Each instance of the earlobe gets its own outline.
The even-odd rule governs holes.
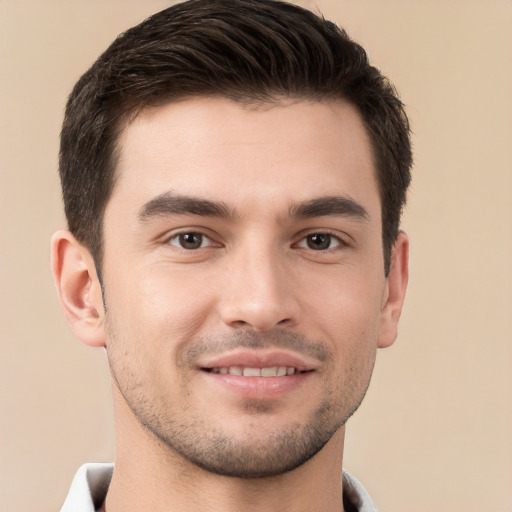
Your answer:
[[[104,321],[103,301],[101,287],[97,276],[93,258],[87,248],[80,244],[69,231],[58,231],[53,236],[51,242],[51,264],[53,276],[60,302],[72,329],[77,338],[87,345],[97,347],[105,346],[103,327]]]
[[[391,258],[391,262],[390,271],[387,279],[381,314],[381,321],[378,345],[379,348],[384,348],[392,345],[397,336],[398,325],[405,297],[408,280],[408,269],[409,241],[407,235],[401,231],[393,247]]]

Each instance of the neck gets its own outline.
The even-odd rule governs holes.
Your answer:
[[[302,511],[343,512],[342,493],[342,463],[344,428],[337,431],[323,449],[307,462],[295,469],[279,476],[259,478],[240,478],[223,476],[206,471],[186,460],[143,428],[138,422],[116,411],[116,458],[114,472],[107,496],[105,506],[107,512],[133,512],[145,510],[170,512],[175,511],[186,512],[200,510],[231,512],[242,510],[249,512],[264,510],[270,512]]]

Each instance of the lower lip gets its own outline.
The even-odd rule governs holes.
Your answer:
[[[267,400],[277,398],[293,391],[303,385],[313,372],[302,372],[290,375],[279,377],[249,377],[227,374],[219,374],[203,371],[204,376],[213,384],[221,386],[243,398],[252,399]]]

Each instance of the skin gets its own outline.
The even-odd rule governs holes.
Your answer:
[[[118,144],[121,150],[117,181],[104,216],[103,298],[91,254],[66,231],[53,235],[53,269],[61,301],[76,335],[87,345],[106,347],[111,372],[116,424],[116,466],[105,505],[108,511],[165,510],[280,510],[342,510],[341,473],[345,422],[361,402],[369,382],[378,348],[393,344],[407,284],[407,237],[401,233],[394,247],[390,274],[384,276],[380,203],[369,137],[356,110],[345,102],[284,102],[271,106],[245,107],[228,100],[197,98],[145,110],[123,130]],[[288,389],[279,378],[222,377],[205,370],[254,357],[254,363],[245,366],[271,366],[277,359],[305,371],[291,377]]]

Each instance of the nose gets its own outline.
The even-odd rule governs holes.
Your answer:
[[[223,322],[231,328],[250,328],[256,331],[266,331],[276,327],[290,327],[295,325],[299,317],[299,305],[295,295],[297,284],[293,278],[291,270],[283,259],[275,250],[269,249],[264,251],[260,247],[252,250],[248,249],[230,259],[227,269],[225,284],[220,302],[220,315]]]

